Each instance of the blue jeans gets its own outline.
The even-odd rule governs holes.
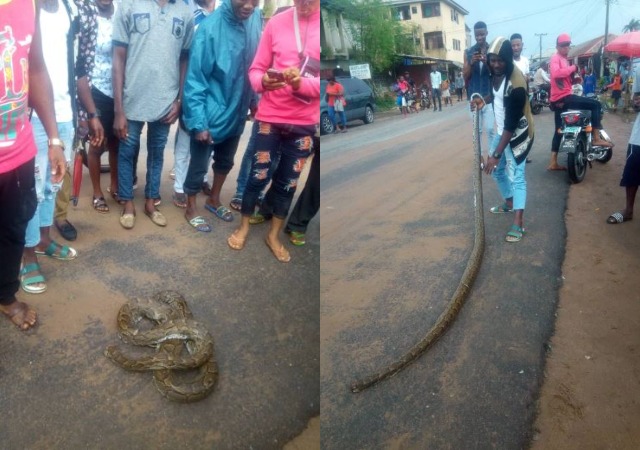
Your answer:
[[[251,171],[252,162],[255,155],[255,142],[259,127],[258,126],[258,121],[256,120],[253,124],[249,141],[242,159],[240,169],[238,174],[236,191],[234,195],[234,198],[242,200],[243,196]],[[273,171],[277,165],[278,161],[278,158],[274,158],[268,172],[267,177],[270,181]],[[259,200],[261,202],[264,197],[264,193],[260,193]]]
[[[51,182],[51,168],[48,153],[48,137],[41,121],[34,115],[31,119],[35,141],[37,148],[37,154],[35,160],[35,185],[38,204],[36,211],[27,226],[25,241],[25,246],[29,248],[35,247],[40,241],[40,228],[44,227],[48,227],[53,224],[56,194],[61,189],[61,183],[55,184]],[[68,154],[72,153],[74,130],[72,122],[57,123],[59,135],[65,146],[65,159],[69,160]]]
[[[252,163],[252,170],[243,197],[241,212],[245,216],[253,214],[259,195],[269,182],[268,174],[275,159],[279,155],[280,159],[273,175],[270,191],[270,204],[274,216],[283,219],[287,217],[290,206],[297,187],[298,179],[313,148],[312,139],[315,132],[315,125],[306,126],[279,124],[260,122],[256,142],[256,151]]]
[[[167,142],[170,125],[159,122],[148,122],[147,141],[147,166],[146,183],[144,192],[146,199],[155,199],[160,197],[160,183],[164,157],[164,150]],[[136,152],[140,144],[140,136],[145,122],[128,120],[128,137],[120,141],[118,157],[118,190],[119,198],[126,201],[133,200],[133,193],[134,165]]]
[[[492,175],[503,199],[513,198],[513,210],[524,210],[526,203],[527,189],[525,176],[526,158],[518,165],[515,160],[510,146],[508,144],[497,166]],[[496,133],[491,146],[490,153],[492,153],[498,145],[501,135]]]
[[[336,112],[334,107],[330,106],[328,108],[328,114],[331,121],[335,129],[336,125],[337,127],[336,118]],[[341,120],[342,124],[343,127],[346,128],[346,115],[344,111],[339,111],[337,112]]]

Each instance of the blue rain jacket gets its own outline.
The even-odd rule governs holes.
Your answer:
[[[252,101],[257,103],[257,96],[252,89],[248,77],[248,71],[255,55],[260,38],[262,27],[261,11],[257,8],[246,21],[236,18],[229,0],[223,0],[221,6],[217,9],[200,24],[192,42],[183,95],[183,119],[186,129],[192,134],[209,129],[214,142],[219,142],[242,134],[246,122],[247,112]]]

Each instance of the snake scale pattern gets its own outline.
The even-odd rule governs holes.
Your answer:
[[[156,353],[143,356],[134,355],[126,346],[112,345],[106,348],[105,356],[122,368],[132,371],[153,371],[155,385],[162,395],[172,400],[183,402],[192,402],[202,399],[212,392],[218,376],[217,364],[214,358],[213,338],[203,325],[195,321],[183,296],[176,291],[162,291],[152,296],[151,300],[141,299],[133,299],[123,305],[118,312],[117,319],[118,335],[123,342],[132,346],[141,346],[154,348]],[[143,330],[145,322],[151,323],[154,327]]]
[[[471,287],[479,271],[484,251],[484,228],[483,205],[481,173],[481,151],[479,131],[479,112],[473,111],[473,131],[474,165],[475,169],[473,175],[474,199],[474,245],[466,267],[458,286],[444,311],[437,320],[434,326],[429,330],[425,336],[397,361],[370,376],[356,381],[351,384],[351,392],[358,393],[396,374],[418,358],[438,340],[445,332],[449,325],[453,322],[467,297]]]

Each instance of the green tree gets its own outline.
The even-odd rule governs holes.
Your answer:
[[[623,27],[622,32],[625,33],[629,32],[638,31],[640,30],[640,20],[636,19],[632,18],[629,23]]]
[[[413,53],[412,48],[411,37],[411,30],[407,31],[397,19],[393,13],[393,9],[380,0],[329,0],[322,5],[341,12],[354,46],[353,51],[355,59],[368,62],[374,72],[383,73],[394,65],[395,55],[399,53]]]

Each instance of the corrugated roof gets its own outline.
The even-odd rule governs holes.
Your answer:
[[[601,47],[604,43],[604,35],[601,36],[577,45],[571,49],[568,55],[569,59],[577,57],[589,57],[595,54],[599,51]],[[618,36],[614,34],[609,34],[607,42],[610,42]]]

